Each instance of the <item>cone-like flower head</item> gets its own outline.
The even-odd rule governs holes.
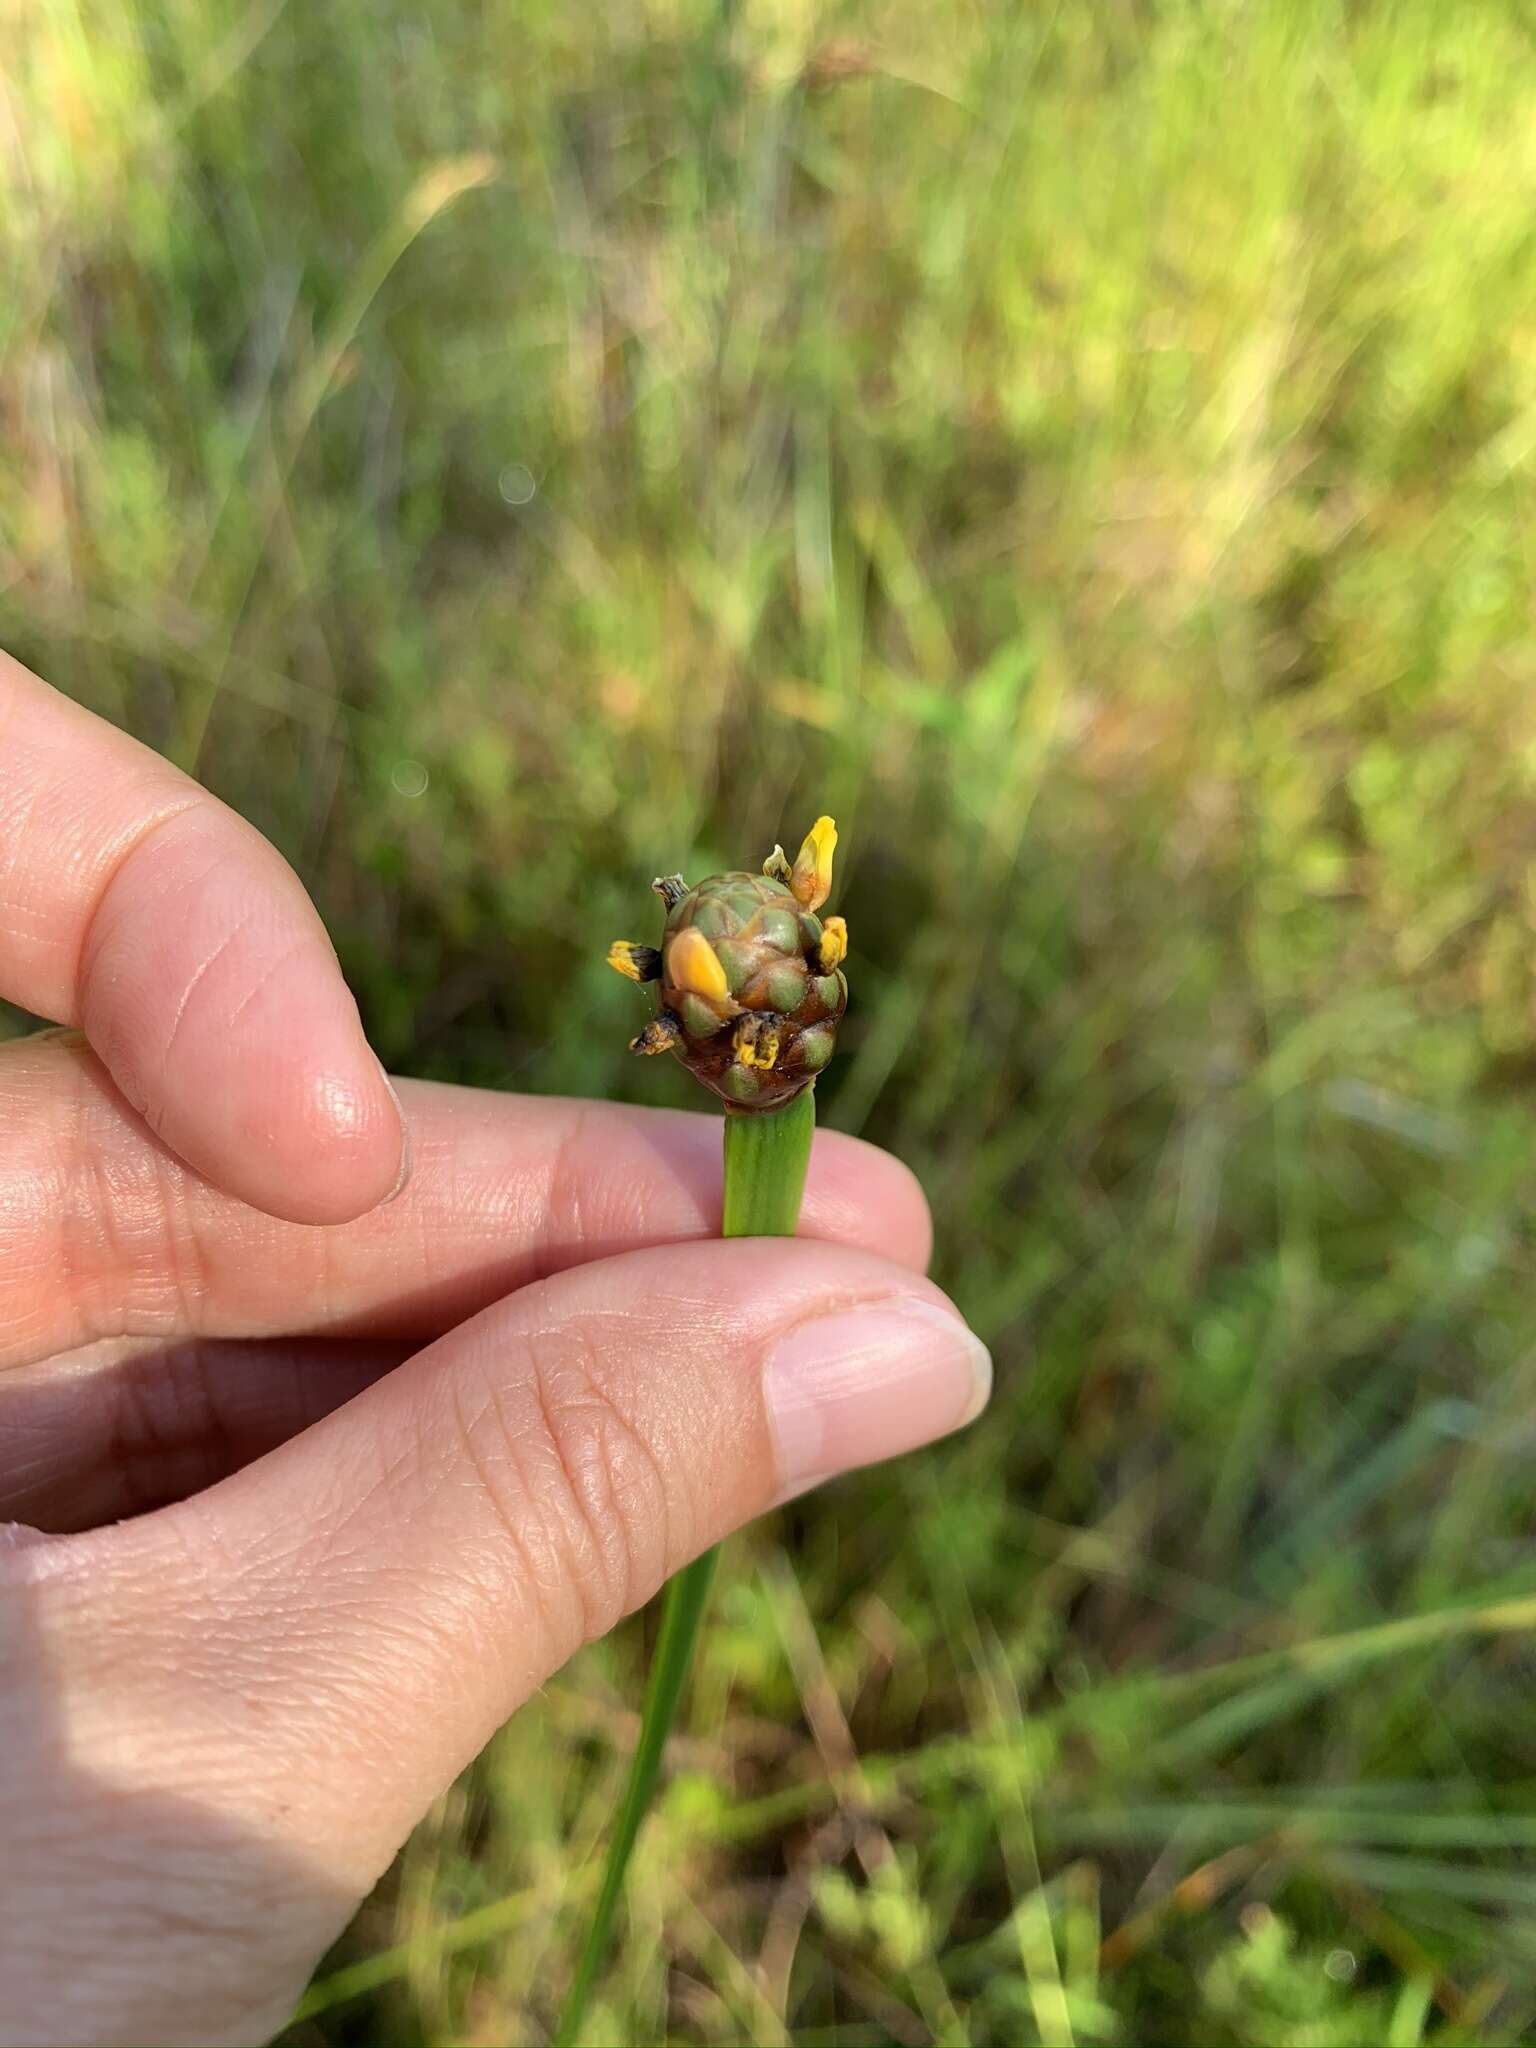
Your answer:
[[[820,818],[807,836],[793,868],[777,847],[759,875],[731,871],[689,888],[678,875],[661,878],[655,886],[668,908],[660,949],[617,941],[609,952],[609,963],[629,979],[660,982],[658,1014],[631,1046],[637,1053],[675,1051],[700,1081],[736,1109],[775,1110],[802,1092],[831,1057],[848,990],[840,967],[848,942],[842,918],[819,919],[815,914],[830,892],[836,829],[831,817]]]

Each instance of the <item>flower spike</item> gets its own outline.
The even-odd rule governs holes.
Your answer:
[[[653,885],[666,907],[659,948],[619,940],[609,949],[609,963],[629,981],[657,983],[656,1016],[632,1043],[633,1052],[650,1055],[670,1051],[739,1118],[780,1112],[808,1094],[831,1058],[848,996],[841,964],[847,953],[846,923],[839,916],[817,918],[831,888],[836,829],[832,818],[823,815],[809,832],[793,865],[777,845],[757,874],[740,871],[718,873],[690,887],[680,874],[664,875]]]

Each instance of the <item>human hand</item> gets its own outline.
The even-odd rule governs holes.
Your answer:
[[[923,1443],[968,1420],[986,1396],[986,1356],[923,1274],[930,1240],[923,1199],[905,1168],[856,1140],[817,1138],[799,1240],[718,1242],[718,1120],[384,1080],[301,885],[259,835],[191,783],[0,656],[0,993],[68,1026],[0,1049],[0,2041],[255,2043],[281,2026],[310,1971],[425,1808],[533,1688],[711,1542],[815,1480]]]

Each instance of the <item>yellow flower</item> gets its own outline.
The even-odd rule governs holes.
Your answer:
[[[606,955],[608,965],[626,978],[638,983],[655,980],[659,971],[660,955],[656,948],[625,941],[613,941]]]
[[[834,819],[824,815],[818,819],[802,844],[791,874],[790,887],[797,901],[806,909],[814,912],[830,896],[833,855],[837,842],[837,832]]]
[[[688,926],[676,934],[666,950],[666,977],[671,986],[714,1002],[725,1001],[729,995],[729,987],[724,966],[706,936],[694,926]]]
[[[846,921],[840,916],[830,916],[824,922],[823,932],[819,947],[818,964],[824,974],[833,972],[846,956],[848,946]]]

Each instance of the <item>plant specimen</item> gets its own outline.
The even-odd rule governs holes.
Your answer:
[[[658,1012],[631,1043],[639,1055],[675,1054],[725,1105],[722,1236],[794,1235],[814,1128],[814,1081],[831,1057],[847,998],[845,920],[818,915],[829,894],[837,832],[832,818],[822,816],[807,835],[793,865],[777,845],[759,873],[728,872],[690,886],[676,873],[652,884],[667,910],[660,946],[616,941],[607,959],[625,978],[658,988]],[[664,1591],[660,1629],[647,1685],[640,1736],[609,1847],[601,1886],[556,2039],[567,2048],[577,2041],[585,2008],[604,1958],[630,1855],[657,1781],[664,1744],[678,1707],[718,1553],[712,1548],[675,1576]]]

